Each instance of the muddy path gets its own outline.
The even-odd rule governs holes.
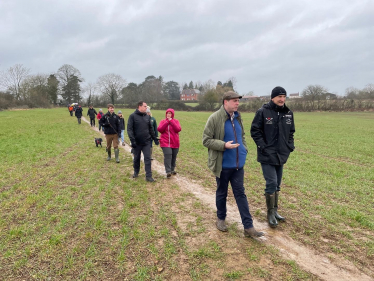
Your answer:
[[[341,257],[335,256],[332,262],[324,253],[318,253],[314,250],[305,246],[289,237],[285,232],[278,229],[271,229],[267,223],[263,223],[255,220],[254,225],[257,230],[265,232],[265,236],[257,239],[263,243],[274,247],[278,249],[284,258],[293,260],[303,269],[317,276],[323,280],[334,280],[338,281],[345,280],[349,281],[356,280],[365,281],[374,279],[363,273],[351,262]],[[215,196],[214,191],[205,189],[199,182],[178,174],[169,180],[173,183],[176,184],[182,189],[193,194],[206,205],[215,210]],[[236,223],[241,232],[242,226],[240,216],[236,205],[231,203],[227,202],[227,216],[226,220],[229,224]],[[152,170],[165,177],[164,165],[156,160],[152,160]],[[127,142],[125,146],[119,146],[125,152],[130,154],[131,148]],[[105,146],[105,140],[103,132],[99,132],[97,127],[91,128],[103,136],[103,146]],[[89,124],[89,121],[82,116],[82,120]],[[374,274],[370,269],[369,271]]]

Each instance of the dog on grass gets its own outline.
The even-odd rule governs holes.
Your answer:
[[[97,148],[99,145],[102,147],[102,138],[95,138],[95,143]]]

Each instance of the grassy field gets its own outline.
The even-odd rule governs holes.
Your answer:
[[[284,280],[319,279],[311,274],[300,269],[294,261],[283,259],[277,249],[240,236],[235,226],[231,226],[228,234],[219,233],[214,229],[215,211],[201,204],[200,200],[162,177],[155,175],[157,182],[153,184],[145,181],[143,175],[136,180],[131,180],[132,162],[130,155],[121,152],[121,163],[105,162],[105,149],[96,148],[93,139],[99,135],[85,123],[78,125],[75,117],[70,117],[66,108],[0,112],[0,157],[0,269],[2,280],[57,279],[181,280],[229,280],[240,279],[267,280],[271,279]],[[281,214],[288,218],[288,222],[278,227],[293,238],[320,252],[327,253],[330,258],[345,257],[362,270],[374,267],[374,113],[295,113],[296,131],[296,148],[285,167],[281,201]],[[177,167],[180,174],[200,182],[213,192],[215,188],[215,179],[206,167],[207,152],[201,143],[202,132],[209,113],[175,112],[182,126],[181,145]],[[250,151],[247,158],[245,185],[251,209],[257,220],[265,221],[263,196],[264,182],[255,154],[255,146],[248,133],[253,114],[245,113],[243,117]],[[162,151],[155,147],[155,158],[162,163]],[[157,121],[164,117],[164,112],[152,111]],[[132,110],[123,110],[125,121]]]

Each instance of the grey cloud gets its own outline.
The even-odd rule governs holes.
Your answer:
[[[369,1],[295,1],[223,1],[89,1],[34,1],[30,2],[5,0],[0,3],[0,40],[5,43],[0,46],[0,70],[21,62],[35,72],[53,72],[66,62],[79,69],[87,82],[95,82],[98,77],[107,73],[118,73],[128,81],[139,83],[148,75],[163,75],[165,80],[184,81],[205,81],[209,79],[224,81],[233,76],[237,78],[237,89],[241,94],[253,90],[257,95],[267,94],[275,85],[282,85],[290,92],[301,91],[306,85],[318,83],[342,95],[348,86],[362,87],[371,82],[373,71],[370,63],[373,59],[373,15],[374,5]]]

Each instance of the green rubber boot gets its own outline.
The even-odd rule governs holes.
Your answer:
[[[275,197],[275,193],[271,194],[265,193],[267,209],[267,216],[268,222],[270,227],[274,228],[277,227],[278,223],[276,218],[275,217],[274,211]]]
[[[278,211],[278,205],[279,191],[276,191],[275,194],[275,199],[274,210],[274,214],[276,219],[281,222],[285,222],[286,220],[286,218],[281,216],[282,215],[279,215],[277,211]]]
[[[120,163],[119,156],[119,149],[117,148],[118,149],[114,149],[115,155],[116,163]]]

